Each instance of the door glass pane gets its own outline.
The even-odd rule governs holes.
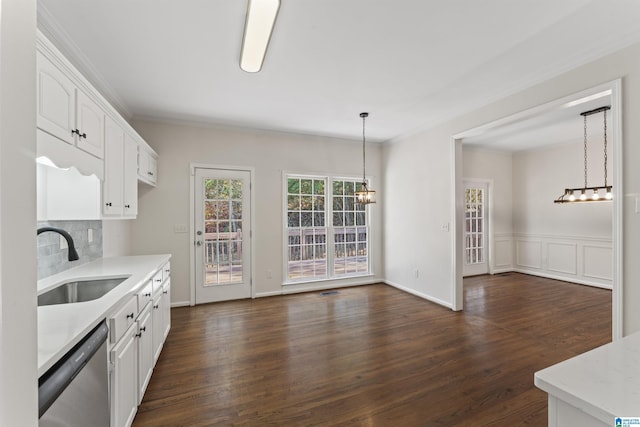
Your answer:
[[[467,188],[465,191],[465,250],[466,255],[465,260],[467,265],[478,264],[484,263],[485,259],[485,251],[483,246],[484,220],[484,188]]]
[[[242,180],[214,179],[204,178],[204,205],[205,231],[203,243],[204,247],[204,258],[205,280],[204,286],[212,286],[243,283],[243,275],[242,252],[243,240],[242,231],[243,227],[242,212]]]

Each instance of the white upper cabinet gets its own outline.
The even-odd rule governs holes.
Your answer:
[[[105,113],[87,96],[82,91],[78,89],[76,91],[76,121],[77,129],[75,137],[77,140],[77,147],[99,158],[104,158],[104,144],[105,134],[104,129]]]
[[[113,107],[43,34],[38,31],[36,48],[37,62],[37,159],[45,166],[38,166],[38,220],[72,220],[114,218],[136,218],[138,209],[138,181],[155,186],[157,178],[157,154]]]
[[[37,52],[37,127],[70,144],[75,144],[75,134],[71,134],[75,129],[75,94],[76,88],[69,78],[39,52]]]
[[[137,177],[138,165],[138,145],[136,141],[127,134],[125,134],[124,147],[124,165],[123,163],[124,173],[123,177],[124,203],[124,208],[123,215],[126,217],[136,217],[138,212],[138,181]]]
[[[73,145],[98,158],[102,159],[104,155],[104,122],[105,114],[103,110],[81,90],[74,85],[72,81],[41,53],[37,51],[37,126],[42,130],[68,143]]]
[[[145,183],[150,185],[155,186],[157,182],[157,156],[153,153],[149,152],[146,148],[140,146],[139,150],[138,163],[138,176],[139,180]]]
[[[138,150],[137,143],[111,118],[107,117],[105,125],[105,177],[103,185],[103,216],[108,217],[116,217],[135,218],[137,214],[137,154]]]
[[[105,178],[103,184],[103,214],[106,216],[122,216],[124,209],[124,199],[123,195],[124,187],[123,171],[124,153],[124,138],[125,134],[121,127],[111,119],[107,118],[105,125]]]

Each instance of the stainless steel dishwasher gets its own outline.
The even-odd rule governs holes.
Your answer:
[[[58,427],[62,426],[71,427],[109,427],[110,421],[108,382],[107,342],[108,328],[104,320],[87,335],[71,350],[39,379],[39,427]]]

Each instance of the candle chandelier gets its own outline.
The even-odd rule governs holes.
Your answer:
[[[365,137],[365,120],[368,116],[368,112],[363,112],[359,114],[362,119],[363,127],[362,149],[363,171],[363,177],[360,191],[356,191],[355,194],[356,202],[360,204],[367,204],[376,203],[376,192],[368,188],[366,177],[366,172]]]
[[[556,203],[566,203],[589,202],[610,201],[613,199],[612,190],[612,186],[608,184],[607,179],[607,111],[610,110],[610,106],[604,106],[596,109],[580,113],[584,119],[584,187],[574,188],[565,188],[564,193],[553,202]],[[604,186],[588,186],[587,155],[587,116],[603,112],[604,146]]]

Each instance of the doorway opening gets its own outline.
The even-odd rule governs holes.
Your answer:
[[[202,165],[192,165],[191,206],[191,228],[193,239],[191,254],[192,275],[191,284],[192,289],[191,305],[213,302],[249,298],[253,296],[252,279],[253,275],[252,258],[253,253],[252,236],[253,221],[252,216],[252,169],[224,168]]]
[[[463,179],[463,142],[481,139],[482,135],[497,135],[519,129],[523,132],[536,132],[541,119],[548,120],[552,117],[561,117],[568,114],[572,117],[577,109],[586,108],[596,103],[606,103],[611,106],[609,126],[611,149],[611,169],[613,169],[613,200],[610,205],[611,213],[611,240],[610,249],[613,261],[609,271],[612,294],[612,336],[614,340],[622,337],[622,321],[623,317],[622,292],[623,253],[622,238],[622,199],[623,195],[622,182],[622,165],[621,81],[618,79],[501,119],[463,132],[452,136],[452,179],[455,195],[453,224],[452,243],[454,254],[454,262],[452,268],[452,274],[455,284],[452,297],[454,310],[463,310],[463,282],[465,255],[465,199]],[[548,247],[558,251],[568,251],[570,245],[558,245]],[[517,197],[529,197],[527,193],[518,188]],[[563,191],[564,182],[558,182],[558,196]],[[519,247],[511,247],[510,252],[518,256]],[[562,269],[566,266],[552,266],[557,269]],[[557,195],[549,199],[550,205]],[[517,193],[514,189],[514,205]],[[587,261],[575,268],[580,269]]]

